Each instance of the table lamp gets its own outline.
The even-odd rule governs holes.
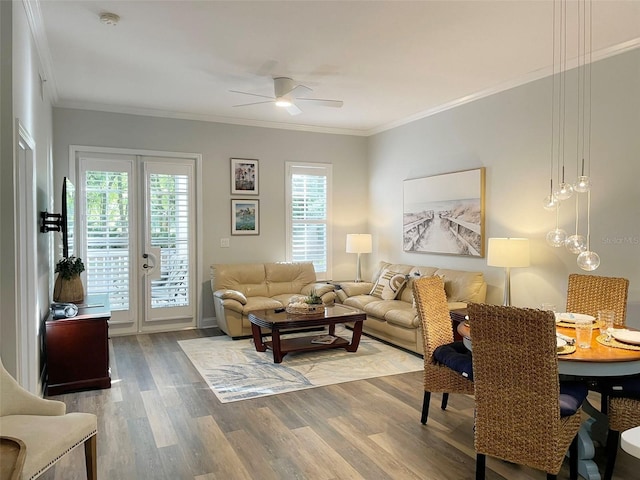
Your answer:
[[[372,253],[372,238],[371,234],[347,234],[346,243],[346,253],[357,253],[357,261],[356,282],[361,282],[361,253]]]
[[[514,267],[528,267],[530,264],[530,250],[529,239],[525,238],[489,238],[488,243],[487,266],[505,267],[505,280],[503,305],[507,306],[511,305],[510,289],[510,269]]]

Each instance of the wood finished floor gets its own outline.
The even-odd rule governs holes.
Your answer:
[[[179,340],[219,334],[215,329],[119,337],[110,340],[112,388],[55,396],[67,404],[67,411],[94,412],[98,417],[98,475],[101,480],[140,479],[166,480],[259,479],[405,479],[450,480],[474,479],[475,455],[473,447],[473,399],[467,396],[451,395],[446,412],[439,408],[440,394],[432,395],[429,423],[424,427],[419,421],[422,397],[422,371],[334,385],[222,405],[204,382],[177,344]],[[64,480],[85,479],[84,450],[78,447],[42,476],[42,480]],[[544,479],[545,473],[488,458],[486,479]],[[640,461],[620,450],[614,479],[639,479]],[[603,452],[598,448],[597,458],[601,473],[604,467]],[[558,478],[568,478],[568,465],[566,460]]]

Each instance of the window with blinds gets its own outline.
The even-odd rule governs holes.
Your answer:
[[[287,163],[287,203],[288,207],[287,224],[287,260],[296,262],[307,261],[313,262],[318,279],[329,279],[331,274],[330,267],[331,237],[330,233],[331,191],[331,164],[307,164]]]
[[[87,236],[86,240],[87,244],[86,268],[87,272],[87,294],[108,294],[112,310],[127,310],[129,306],[129,272],[130,266],[129,205],[129,172],[86,171],[85,202]]]

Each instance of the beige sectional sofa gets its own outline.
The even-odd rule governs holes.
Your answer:
[[[248,317],[248,313],[256,310],[284,308],[293,296],[309,295],[313,289],[325,304],[331,304],[335,301],[334,285],[323,282],[317,282],[314,268],[311,262],[294,263],[221,264],[211,265],[211,280],[217,324],[222,331],[234,338],[244,337],[251,335],[251,327]]]
[[[484,303],[487,286],[482,273],[447,269],[381,262],[372,277],[372,282],[343,282],[337,291],[338,301],[363,310],[367,313],[367,319],[363,324],[363,332],[393,344],[423,355],[422,329],[413,302],[413,280],[422,276],[438,275],[444,278],[445,289],[450,310],[466,307],[469,302]]]

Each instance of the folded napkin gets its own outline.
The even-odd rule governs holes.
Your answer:
[[[557,333],[557,337],[562,339],[566,341],[567,343],[567,345],[574,345],[576,339],[572,337],[559,333]]]

